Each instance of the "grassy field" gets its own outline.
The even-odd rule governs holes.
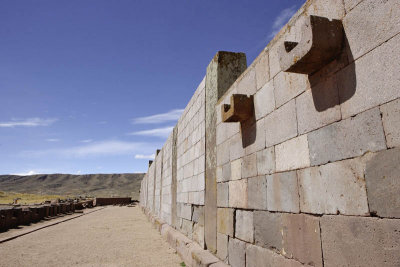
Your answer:
[[[4,192],[0,191],[0,204],[11,204],[15,198],[21,198],[18,201],[19,204],[27,204],[40,203],[49,200],[60,198],[60,199],[67,198],[66,196],[54,195],[44,195],[32,194],[22,193],[8,192]]]

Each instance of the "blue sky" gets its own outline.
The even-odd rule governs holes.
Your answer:
[[[218,50],[246,52],[249,65],[305,0],[235,1],[230,0],[206,1],[131,0],[109,1],[102,0],[34,1],[24,1],[2,0],[0,7],[0,174],[67,173],[103,173],[146,172],[148,159],[164,142],[176,120],[204,76],[207,65]]]

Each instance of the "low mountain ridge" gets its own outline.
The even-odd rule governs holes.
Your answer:
[[[83,175],[61,174],[42,174],[25,176],[11,175],[0,175],[0,191],[36,194],[70,195],[70,196],[87,195],[99,197],[124,196],[128,196],[134,199],[139,199],[140,183],[145,173],[137,173],[133,174],[127,173],[121,174],[87,174]]]

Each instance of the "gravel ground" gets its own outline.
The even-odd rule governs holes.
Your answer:
[[[0,244],[0,266],[129,266],[179,266],[182,261],[155,229],[154,230],[139,207],[110,207],[46,228],[37,231]]]

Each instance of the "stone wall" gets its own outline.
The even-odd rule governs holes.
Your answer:
[[[210,63],[205,77],[186,108],[176,127],[176,160],[172,155],[170,137],[163,149],[176,164],[177,190],[173,190],[174,171],[165,172],[160,181],[167,181],[160,194],[168,198],[164,220],[232,266],[400,266],[400,260],[400,64],[400,2],[395,0],[346,0],[342,1],[314,0],[306,3],[247,68],[243,54],[219,52]],[[157,156],[142,184],[142,192],[148,192],[147,201],[141,204],[150,212],[157,215],[151,204],[152,168],[160,160]],[[324,38],[327,31],[318,30],[325,21],[312,15],[339,20],[340,30]],[[248,110],[233,101],[240,95],[250,97],[252,109]],[[307,37],[310,32],[313,45],[308,47]],[[340,47],[332,48],[336,39]],[[292,52],[294,57],[285,62]],[[323,59],[332,53],[332,59]],[[177,223],[172,223],[174,215]],[[172,201],[176,193],[176,202]]]

